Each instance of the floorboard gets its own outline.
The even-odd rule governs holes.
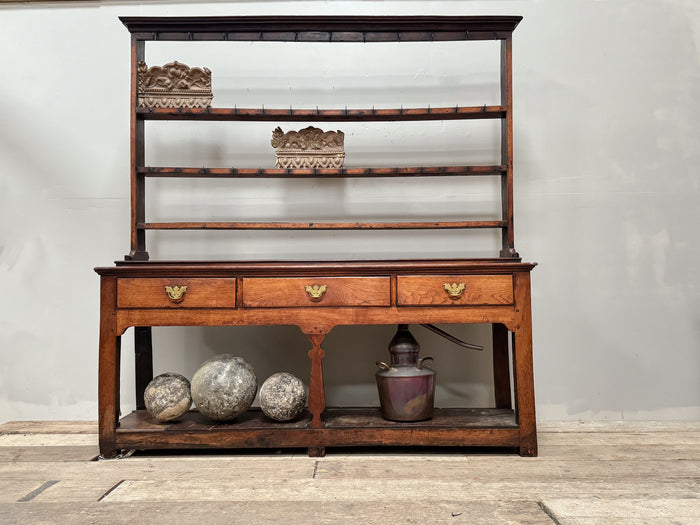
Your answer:
[[[164,523],[182,522],[239,523],[307,522],[316,523],[440,523],[565,525],[700,524],[700,423],[573,422],[540,424],[538,435],[541,454],[535,459],[485,450],[466,455],[463,449],[391,449],[331,450],[325,458],[309,458],[301,451],[191,451],[140,453],[118,460],[98,460],[96,425],[92,422],[29,422],[0,424],[0,523]]]
[[[282,501],[268,502],[220,502],[213,506],[208,502],[177,502],[165,504],[103,503],[94,503],[78,506],[62,503],[11,504],[0,506],[0,523],[60,523],[46,518],[59,515],[61,524],[108,523],[112,525],[143,523],[151,525],[170,525],[174,523],[241,524],[261,523],[368,524],[384,525],[388,523],[427,524],[463,523],[473,525],[552,525],[552,521],[534,501],[511,501],[499,503],[468,500],[452,501],[417,501],[402,505],[397,502],[360,501],[318,502],[311,505],[307,502]],[[181,521],[173,521],[173,516],[178,516]]]

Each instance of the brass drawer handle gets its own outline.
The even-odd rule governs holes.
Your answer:
[[[325,294],[327,290],[327,285],[315,285],[311,286],[306,284],[305,290],[312,300],[317,300],[321,298]]]
[[[187,286],[177,286],[177,285],[173,287],[165,286],[166,293],[171,301],[175,303],[179,303],[183,301],[187,290]]]
[[[466,285],[465,283],[454,283],[445,283],[444,286],[445,290],[451,298],[456,298],[460,297],[463,293],[465,289]]]

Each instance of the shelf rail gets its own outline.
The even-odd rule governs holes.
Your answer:
[[[136,170],[139,176],[153,178],[317,178],[338,178],[423,177],[478,176],[503,175],[507,169],[505,165],[485,165],[483,166],[451,166],[415,167],[357,168],[307,168],[297,169],[269,168],[217,168],[167,167],[140,167]]]
[[[507,118],[507,106],[457,106],[446,107],[401,108],[324,109],[294,108],[203,108],[193,109],[171,108],[136,108],[137,117],[144,120],[179,120],[202,121],[366,121],[452,120],[467,119],[494,119]]]
[[[391,230],[414,229],[455,229],[502,228],[507,227],[507,222],[499,220],[484,220],[482,221],[427,222],[291,222],[208,222],[202,221],[180,222],[153,222],[139,223],[135,226],[140,230]]]

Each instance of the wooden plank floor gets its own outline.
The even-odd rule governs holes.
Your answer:
[[[137,453],[125,459],[98,461],[96,422],[10,422],[0,426],[0,523],[111,523],[168,523],[378,523],[563,524],[700,524],[700,423],[541,423],[539,427],[540,457],[534,458],[491,452],[464,454],[464,450],[428,451],[423,449],[332,451],[324,458],[310,458],[302,451],[191,453]]]

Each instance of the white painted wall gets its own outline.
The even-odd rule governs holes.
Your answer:
[[[591,2],[582,0],[382,2],[368,1],[258,1],[240,2],[62,2],[0,5],[0,105],[0,422],[19,419],[96,419],[98,280],[91,268],[108,265],[128,251],[128,102],[129,36],[118,15],[352,14],[521,14],[526,18],[515,32],[515,98],[516,246],[525,260],[540,262],[533,275],[536,398],[539,419],[695,419],[700,417],[700,280],[698,276],[700,208],[700,5],[692,0]],[[165,43],[147,54],[150,64],[175,59],[194,65],[199,60],[214,71],[215,105],[358,105],[420,105],[437,100],[467,104],[495,96],[489,46],[480,47],[463,59],[449,46],[339,46],[337,63],[326,48],[290,47],[261,43],[173,49]],[[213,215],[222,219],[283,218],[402,218],[453,217],[464,208],[474,217],[486,217],[496,209],[488,198],[493,180],[463,181],[309,181],[299,186],[285,181],[224,183],[152,182],[149,219],[171,219],[176,209],[196,220],[204,201]],[[460,235],[355,233],[277,235],[269,231],[258,240],[247,234],[197,236],[174,232],[149,238],[152,257],[329,258],[329,253],[346,258],[489,254],[497,247],[493,236],[478,234],[464,243]],[[201,361],[214,353],[231,352],[248,357],[262,379],[281,369],[307,377],[307,342],[294,326],[273,328],[155,328],[156,373],[172,370],[191,376]],[[431,123],[428,132],[410,124],[347,126],[348,165],[394,164],[397,158],[429,158],[439,165],[458,159],[487,163],[498,132],[488,123]],[[273,151],[267,146],[272,126],[251,124],[242,135],[237,124],[168,124],[149,127],[149,164],[271,165]],[[327,337],[326,374],[329,404],[375,404],[374,361],[384,358],[392,327],[338,328]],[[440,404],[490,404],[489,353],[463,352],[419,327],[413,332],[437,362]],[[123,339],[123,411],[133,409],[133,346],[130,331]],[[454,329],[462,337],[488,344],[489,332],[484,325]],[[478,85],[455,95],[456,86]],[[315,195],[335,204],[316,205]]]

